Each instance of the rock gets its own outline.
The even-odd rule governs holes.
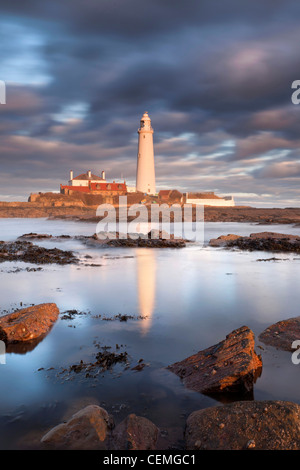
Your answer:
[[[59,313],[59,309],[55,303],[45,303],[21,309],[0,318],[0,339],[4,341],[8,344],[35,340],[48,332],[58,317]]]
[[[176,239],[172,238],[170,239],[152,238],[148,238],[150,234],[135,234],[138,236],[133,238],[129,236],[133,234],[128,234],[127,238],[118,238],[118,232],[116,234],[110,233],[117,237],[105,238],[98,238],[98,234],[96,234],[91,237],[79,236],[75,238],[80,240],[88,246],[101,247],[136,247],[159,248],[182,248],[186,246],[187,240],[181,239],[180,238]],[[100,235],[103,232],[99,232]]]
[[[118,425],[117,425],[112,434],[112,450],[154,450],[156,447],[157,441],[159,434],[159,430],[151,421],[146,418],[137,416],[135,414],[131,414]]]
[[[253,233],[248,237],[233,235],[222,236],[215,239],[210,240],[209,244],[212,246],[217,246],[236,247],[243,250],[255,251],[253,250],[261,251],[284,252],[293,252],[300,253],[300,236],[271,232],[261,232],[259,233]]]
[[[13,261],[21,261],[29,263],[42,264],[51,264],[53,263],[63,265],[72,263],[77,265],[78,260],[71,251],[64,251],[57,248],[52,248],[50,249],[35,245],[31,241],[18,240],[14,242],[8,242],[0,241],[0,262]]]
[[[210,246],[217,247],[222,246],[226,246],[229,241],[233,241],[239,238],[240,238],[240,236],[232,234],[227,234],[229,235],[223,235],[219,237],[216,239],[211,239],[209,243]]]
[[[171,239],[171,235],[167,232],[163,230],[153,229],[152,230],[148,232],[147,237],[150,239]]]
[[[246,325],[226,335],[226,339],[181,361],[167,367],[170,370],[182,378],[187,388],[206,394],[218,394],[227,392],[244,393],[252,392],[254,383],[261,372],[262,366],[261,358],[254,352],[254,334]]]
[[[55,449],[82,450],[105,450],[106,448],[107,442],[112,424],[112,419],[104,409],[96,405],[89,405],[73,415],[71,419],[66,423],[62,423],[50,430],[41,440],[41,442],[45,447]]]
[[[263,331],[259,336],[259,340],[266,344],[270,345],[279,349],[287,351],[294,351],[294,347],[293,349],[292,346],[293,341],[300,339],[300,316],[292,318],[286,320],[280,321],[270,326]]]
[[[242,401],[220,406],[216,406],[193,412],[188,418],[185,431],[186,449],[191,450],[240,450],[244,449],[267,450],[300,450],[300,406],[294,403],[281,401]],[[221,426],[223,422],[225,426]]]
[[[18,237],[18,240],[27,239],[47,239],[52,238],[52,235],[48,234],[41,234],[30,232],[32,233],[28,233],[21,235],[23,236]]]
[[[259,239],[292,239],[296,240],[300,238],[298,236],[285,234],[274,232],[259,232],[257,233],[251,233],[249,237],[242,237],[244,238]]]
[[[78,397],[69,397],[68,399],[67,408],[64,412],[62,416],[62,422],[66,422],[70,420],[75,414],[90,405],[101,406],[100,402],[98,398],[91,395],[86,395],[88,396]],[[103,402],[102,405],[103,407]]]
[[[120,247],[137,247],[158,248],[182,248],[186,246],[186,241],[182,239],[147,239],[141,238],[134,240],[128,238],[126,239],[116,239],[108,240],[106,243],[107,246]]]

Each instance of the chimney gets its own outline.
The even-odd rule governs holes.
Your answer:
[[[73,172],[74,171],[70,170],[70,180],[73,180]]]
[[[91,170],[88,170],[87,175],[90,179],[91,177]]]
[[[101,177],[103,177],[101,178],[105,180],[105,171],[102,171]]]

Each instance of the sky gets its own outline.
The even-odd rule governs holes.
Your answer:
[[[181,191],[214,191],[219,195],[233,195],[237,204],[261,207],[299,207],[300,187],[300,106],[292,103],[292,81],[300,79],[300,2],[296,0],[85,0],[1,0],[0,37],[0,79],[6,83],[6,104],[0,104],[0,200],[26,200],[31,192],[59,191],[59,183],[66,184],[71,168],[75,175],[91,170],[97,175],[105,169],[107,180],[126,181],[129,186],[135,185],[139,122],[145,110],[149,112],[154,132],[155,171],[157,189],[177,189]]]

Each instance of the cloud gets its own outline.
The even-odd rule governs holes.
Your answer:
[[[1,154],[0,161],[2,172],[18,180],[17,196],[28,197],[28,188],[57,189],[70,169],[81,172],[90,168],[97,172],[106,169],[108,178],[117,179],[122,175],[134,185],[139,119],[145,110],[149,111],[154,129],[157,183],[162,187],[175,186],[183,190],[216,190],[223,193],[249,194],[249,202],[254,200],[252,195],[277,194],[279,187],[287,201],[298,199],[299,119],[300,106],[291,105],[291,82],[299,78],[300,62],[297,45],[300,40],[298,21],[300,5],[292,0],[251,2],[208,0],[193,2],[154,0],[144,3],[137,0],[95,0],[64,2],[14,1],[2,0],[1,58],[3,79],[7,80],[7,105],[0,107]],[[2,180],[2,193],[11,195],[11,186]]]
[[[233,158],[236,159],[247,159],[255,157],[259,155],[263,157],[267,155],[269,152],[282,150],[286,150],[298,148],[300,144],[300,140],[296,141],[292,141],[282,137],[270,132],[261,132],[261,133],[253,135],[243,139],[239,139],[236,144],[236,149]],[[276,153],[275,156],[276,159]]]
[[[300,177],[300,162],[292,162],[287,161],[283,162],[280,162],[267,165],[260,170],[256,172],[256,176],[260,178],[275,178],[279,179],[284,178],[296,178]]]

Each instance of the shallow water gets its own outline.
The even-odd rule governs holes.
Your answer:
[[[182,249],[113,248],[92,249],[75,240],[48,240],[38,242],[44,246],[75,250],[83,262],[79,265],[43,265],[41,271],[26,272],[25,268],[37,266],[20,262],[0,263],[0,287],[1,309],[3,314],[21,306],[55,301],[61,312],[73,309],[84,313],[71,320],[59,319],[48,335],[31,350],[21,354],[17,351],[6,353],[6,364],[0,364],[0,449],[37,446],[40,438],[47,430],[90,402],[105,406],[117,423],[131,412],[148,417],[165,432],[166,445],[180,445],[186,418],[191,411],[217,404],[217,400],[185,389],[178,377],[163,368],[219,341],[235,328],[247,324],[257,335],[270,324],[283,319],[299,315],[299,281],[300,257],[294,254],[276,253],[280,261],[257,262],[257,259],[272,258],[272,253],[231,251],[207,246],[207,241],[220,235],[231,233],[246,235],[254,232],[269,231],[299,234],[300,229],[284,225],[259,226],[252,224],[224,223],[205,223],[205,244],[191,244]],[[262,346],[263,372],[255,385],[254,394],[255,399],[279,399],[300,402],[299,395],[300,380],[299,367],[292,363],[290,354],[263,345],[257,340],[257,346]],[[44,219],[0,219],[0,240],[13,240],[25,233],[33,232],[57,235],[90,235],[96,232],[95,224],[66,221],[51,221]],[[111,346],[112,351],[127,351],[131,368],[125,370],[121,364],[95,377],[85,377],[84,373],[63,373],[63,369],[83,361],[93,361],[99,346]],[[134,316],[124,323],[118,320],[106,321],[102,317],[113,317],[120,313]],[[141,359],[148,365],[140,372],[131,369]],[[92,263],[101,266],[88,266]]]

